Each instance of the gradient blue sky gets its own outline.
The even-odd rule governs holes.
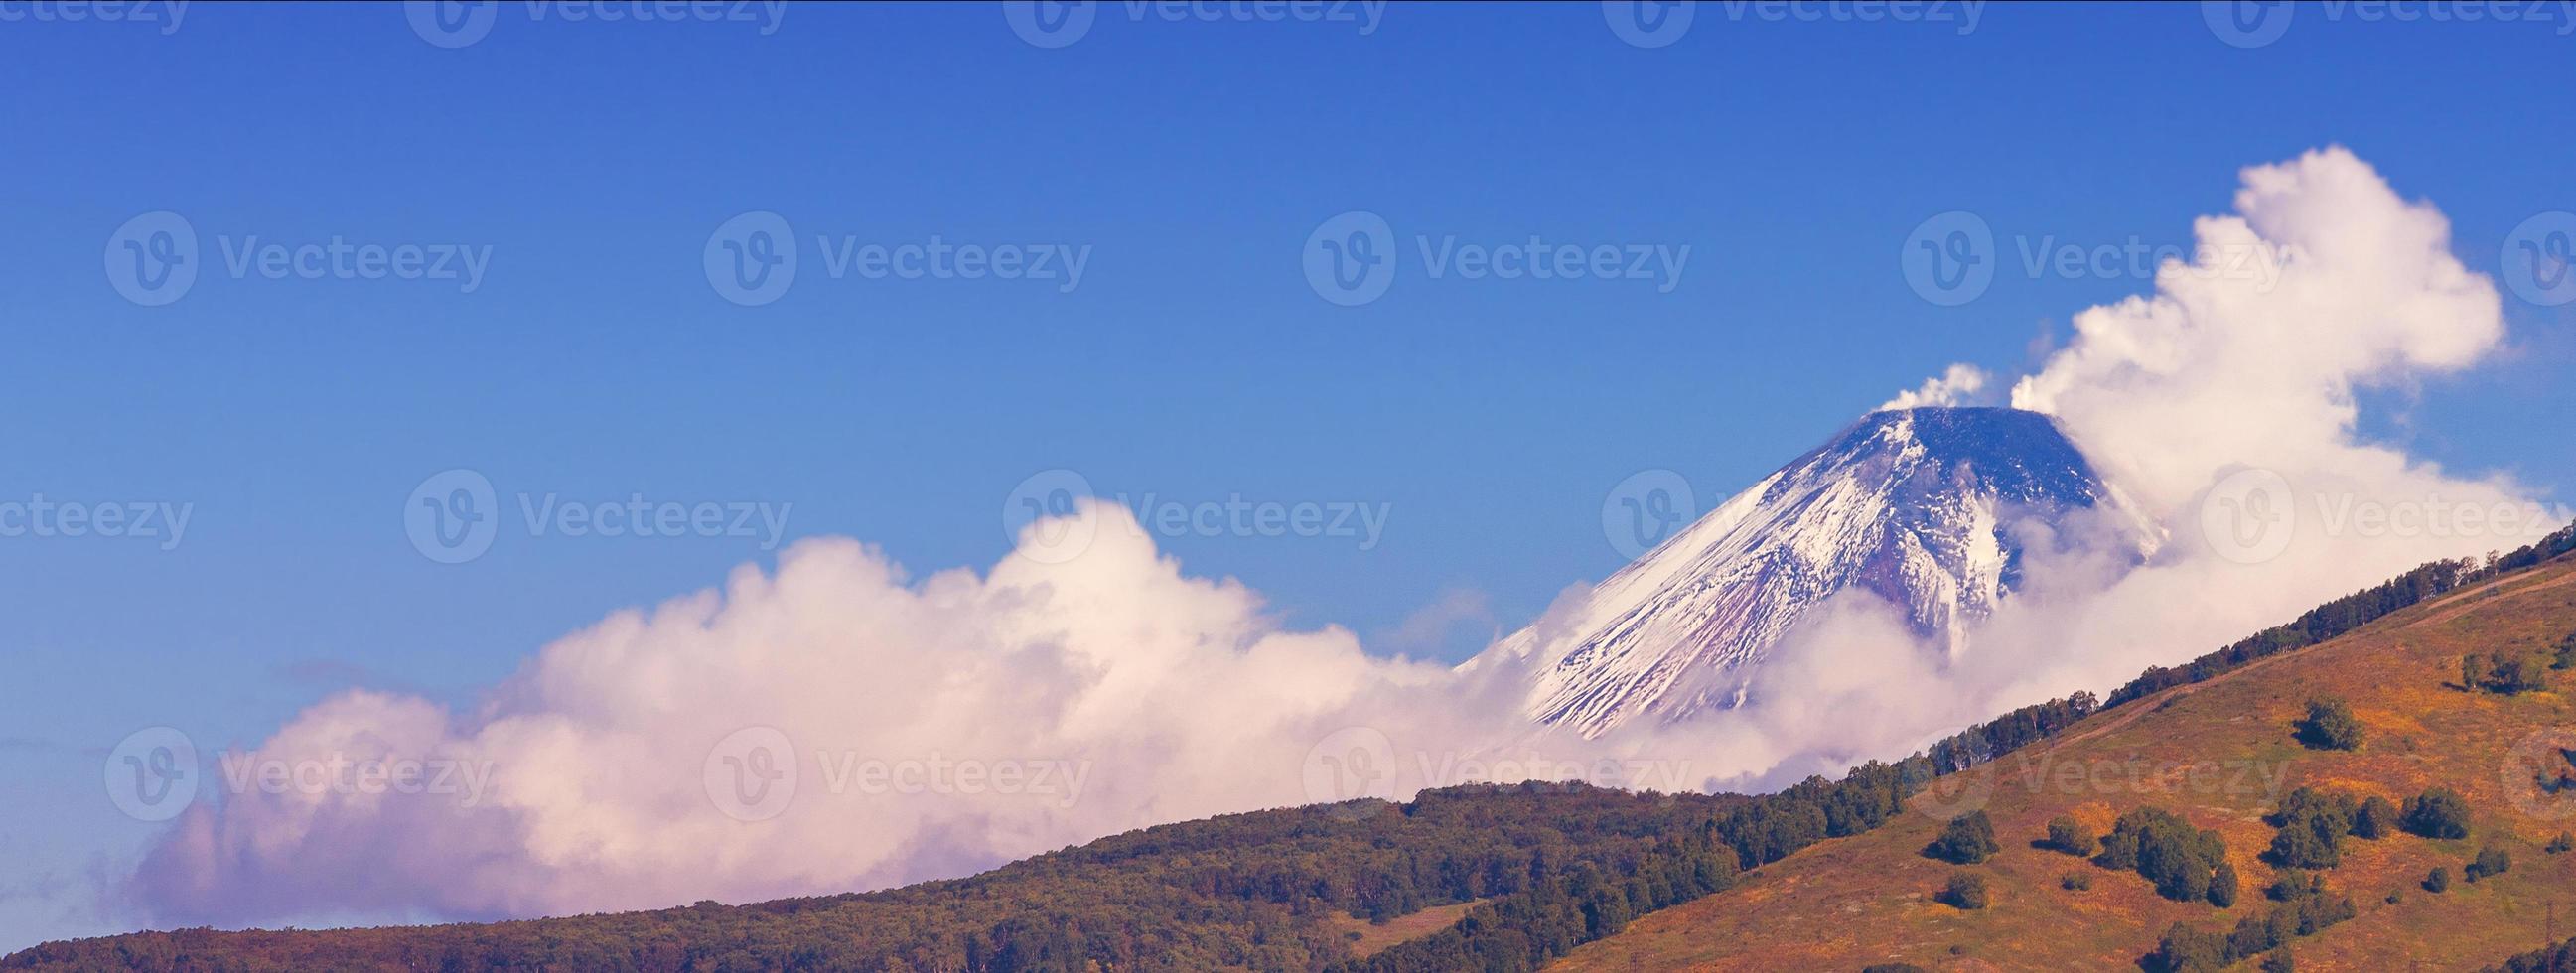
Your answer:
[[[2222,44],[2194,7],[1984,8],[1976,25],[1735,19],[1708,3],[1675,44],[1646,50],[1619,41],[1599,7],[1390,7],[1377,24],[1141,21],[1109,3],[1080,42],[1052,50],[1022,42],[995,6],[793,7],[776,23],[559,23],[504,4],[487,38],[457,50],[425,43],[398,8],[196,6],[166,35],[160,25],[0,18],[5,229],[0,229],[0,499],[191,504],[189,530],[174,550],[141,538],[0,537],[0,949],[131,927],[106,890],[157,827],[120,815],[101,794],[101,756],[138,727],[178,726],[205,748],[253,744],[300,708],[349,685],[410,689],[464,704],[548,640],[620,608],[704,587],[764,553],[752,538],[502,537],[471,564],[434,564],[406,540],[401,508],[424,476],[476,468],[508,495],[791,504],[786,536],[856,535],[923,573],[1000,557],[1002,501],[1037,470],[1076,469],[1104,494],[1389,505],[1383,542],[1365,551],[1351,538],[1167,537],[1192,573],[1240,577],[1298,625],[1344,624],[1383,647],[1455,659],[1621,559],[1600,528],[1604,494],[1639,469],[1677,470],[1707,503],[1757,478],[1895,392],[1961,359],[2012,372],[2076,310],[2148,288],[2131,275],[2028,278],[2012,262],[1978,300],[1947,308],[1920,299],[1898,271],[1899,244],[1934,213],[1974,211],[2005,241],[2188,244],[2192,217],[2227,211],[2239,168],[2340,142],[2452,218],[2460,257],[2491,273],[2507,235],[2535,213],[2576,208],[2561,93],[2576,43],[2558,24],[2332,22],[2313,7],[2265,48]],[[2507,469],[2567,502],[2576,313],[2507,297],[2512,350],[2472,375],[2373,395],[2369,432],[2462,470]],[[1368,209],[1411,237],[1691,247],[1671,292],[1637,281],[1429,280],[1410,262],[1381,301],[1339,308],[1308,288],[1299,252],[1321,221]],[[1006,280],[827,280],[814,237],[1091,247],[1079,287]],[[472,294],[447,281],[237,279],[223,273],[218,239],[302,242],[488,245],[491,268]],[[736,307],[709,287],[700,253],[719,223],[753,209],[779,212],[808,240],[803,278],[775,304]],[[203,241],[201,279],[168,307],[129,303],[101,270],[111,233],[154,210],[180,213]],[[1481,593],[1490,609],[1429,640],[1397,634],[1407,617],[1457,591]]]

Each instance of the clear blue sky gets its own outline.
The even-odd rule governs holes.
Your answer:
[[[298,709],[351,684],[406,689],[465,704],[545,642],[614,610],[718,583],[733,565],[768,559],[755,537],[534,537],[508,524],[487,556],[447,566],[414,551],[402,517],[415,485],[447,468],[478,469],[507,497],[791,504],[786,536],[860,536],[921,573],[1000,557],[1002,501],[1032,472],[1076,469],[1101,493],[1388,506],[1383,539],[1177,536],[1163,541],[1195,573],[1241,577],[1297,625],[1342,624],[1378,641],[1454,658],[1622,560],[1600,528],[1604,494],[1639,469],[1677,470],[1709,501],[1765,473],[1895,392],[1960,359],[2010,371],[2074,310],[2148,288],[2133,276],[2033,279],[2009,267],[1978,300],[1948,308],[1918,298],[1898,271],[1898,246],[1925,217],[1969,209],[2007,240],[2187,244],[2192,217],[2227,210],[2238,168],[2341,142],[2452,218],[2462,259],[2492,273],[2507,234],[2537,212],[2576,209],[2562,94],[2576,44],[2557,24],[2331,22],[2312,7],[2269,47],[2222,44],[2196,7],[1985,8],[1977,25],[1733,19],[1713,3],[1668,47],[1623,44],[1595,4],[1497,9],[1397,5],[1376,22],[1171,22],[1105,3],[1079,41],[1053,50],[1023,42],[995,6],[795,7],[776,23],[564,23],[506,3],[479,42],[448,50],[425,41],[397,7],[239,8],[198,3],[165,35],[161,25],[0,18],[0,148],[14,176],[0,183],[0,499],[190,505],[183,539],[0,536],[0,949],[126,926],[98,897],[153,832],[102,797],[101,756],[138,727],[178,726],[205,748],[254,744]],[[2462,469],[2509,469],[2568,501],[2576,312],[2507,298],[2514,350],[2474,376],[2375,398],[2371,431]],[[1430,280],[1414,239],[1690,247],[1668,293],[1649,280]],[[1089,247],[1081,280],[831,279],[812,239]],[[348,242],[490,249],[480,282],[236,277],[227,246]],[[739,307],[712,288],[701,258],[716,227],[744,211],[775,211],[804,239],[800,278],[772,304]],[[1399,273],[1382,299],[1342,308],[1310,289],[1299,255],[1319,223],[1352,209],[1377,213],[1397,231]],[[200,240],[195,284],[166,307],[127,301],[103,270],[121,225],[166,209]],[[1492,617],[1419,644],[1385,634],[1451,589],[1486,594]]]

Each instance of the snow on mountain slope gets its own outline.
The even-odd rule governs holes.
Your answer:
[[[1743,705],[1755,665],[1811,608],[1848,589],[1867,590],[1894,604],[1917,635],[1946,641],[1953,656],[1962,649],[1968,622],[1984,617],[2019,585],[2025,537],[2050,536],[2078,512],[2101,511],[2100,521],[2144,557],[2155,549],[2155,528],[2120,499],[2050,416],[2003,408],[1919,408],[1871,413],[1817,449],[1743,491],[1597,586],[1586,599],[1496,644],[1485,655],[1525,661],[1535,674],[1528,703],[1531,718],[1595,736],[1644,713],[1666,720],[1703,708]]]

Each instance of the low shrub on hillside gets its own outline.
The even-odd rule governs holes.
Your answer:
[[[2329,794],[2302,786],[2285,797],[2270,821],[2280,828],[2264,857],[2277,867],[2305,869],[2330,868],[2340,864],[2341,839],[2355,830],[2360,809],[2349,795]]]
[[[2461,680],[2464,689],[2509,695],[2544,690],[2547,684],[2547,671],[2555,665],[2556,658],[2546,660],[2517,656],[2501,656],[2493,658],[2473,654],[2462,657]]]
[[[2491,691],[2507,694],[2542,691],[2547,688],[2547,663],[2537,659],[2516,657],[2499,662],[2489,687]]]
[[[2567,852],[2571,850],[2576,850],[2576,833],[2563,831],[2544,847],[2544,852],[2553,855]]]
[[[2162,808],[2142,807],[2120,816],[2111,835],[2102,840],[2103,850],[2095,861],[2111,869],[2125,871],[2134,870],[2154,883],[2159,894],[2174,901],[2194,901],[2210,897],[2214,873],[2227,859],[2224,841],[2216,831],[2199,829]]]
[[[2081,857],[2088,857],[2095,853],[2099,844],[2098,838],[2082,827],[2080,823],[2068,816],[2058,816],[2049,821],[2046,839],[2041,842],[2041,847]]]
[[[2274,901],[2287,902],[2322,893],[2324,889],[2322,874],[2294,871],[2284,871],[2266,890],[2266,897]]]
[[[1938,901],[1961,910],[1979,910],[1988,906],[1988,890],[1986,880],[1980,876],[1964,872],[1952,874],[1944,887],[1936,896]]]
[[[2423,883],[2423,888],[2429,892],[2440,893],[2447,891],[2450,884],[2449,872],[2446,867],[2437,867],[2431,869]]]
[[[2092,878],[2089,874],[2081,872],[2068,872],[2061,877],[2061,887],[2070,891],[2089,891],[2092,886]]]
[[[2407,801],[2401,819],[2405,830],[2416,835],[2438,839],[2456,839],[2468,837],[2469,829],[2469,810],[2466,802],[2458,793],[2445,788],[2435,787]]]
[[[2486,877],[2505,873],[2510,867],[2509,855],[2501,848],[2490,845],[2481,849],[2473,861],[2464,868],[2464,875],[2470,882],[2476,882]]]
[[[2345,702],[2338,698],[2327,697],[2310,701],[2306,717],[2297,724],[2297,738],[2310,749],[2357,750],[2362,741],[2362,727]]]
[[[1990,818],[1984,811],[1978,810],[1952,819],[1945,827],[1941,835],[1922,850],[1926,856],[1958,864],[1974,864],[1984,861],[2000,850]]]

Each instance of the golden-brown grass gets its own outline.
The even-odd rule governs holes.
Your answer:
[[[1364,958],[1399,944],[1444,930],[1458,922],[1469,910],[1486,900],[1479,900],[1426,908],[1379,924],[1337,913],[1330,918],[1333,924],[1350,936],[1351,949],[1356,957]]]

